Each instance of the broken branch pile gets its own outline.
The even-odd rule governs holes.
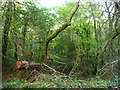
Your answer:
[[[32,82],[37,79],[37,78],[41,76],[42,73],[42,77],[44,75],[45,77],[45,73],[47,76],[47,74],[56,75],[62,77],[66,77],[66,75],[65,74],[58,71],[57,71],[51,67],[44,63],[40,64],[40,63],[29,62],[25,61],[21,61],[20,60],[21,64],[18,69],[19,70],[25,70],[29,72],[30,72],[27,78],[26,79],[26,80],[30,80],[30,82]],[[18,60],[17,62],[19,62]]]

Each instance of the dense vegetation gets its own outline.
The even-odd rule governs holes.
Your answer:
[[[52,8],[47,8],[42,6],[36,2],[21,2],[23,3],[17,2],[0,2],[0,13],[2,20],[0,27],[2,31],[0,33],[2,37],[2,57],[3,79],[3,87],[8,88],[8,87],[27,88],[46,88],[61,87],[59,88],[69,87],[76,88],[74,87],[81,88],[100,88],[98,87],[106,88],[109,86],[117,87],[116,86],[119,82],[119,71],[120,51],[120,2],[110,2],[98,3],[90,2],[82,3],[84,2],[79,3],[79,7],[76,10],[73,16],[69,18],[71,14],[71,10],[73,9],[76,4],[73,2],[67,2],[66,4]],[[25,76],[22,76],[22,79],[10,74],[14,74],[15,64],[16,60],[22,60],[39,63],[45,63],[56,70],[69,76],[69,78],[65,79],[61,79],[60,77],[56,78],[52,78],[52,76],[43,80],[39,80],[32,83],[26,81],[23,83]],[[64,24],[68,25],[55,36],[52,36],[55,38],[51,38],[51,35],[54,35],[58,29],[60,29],[63,24],[64,27]],[[48,43],[48,47],[46,49],[46,43]],[[51,40],[47,42],[48,38]],[[111,84],[112,82],[116,85]],[[69,20],[69,25],[67,24]]]
[[[44,78],[46,79],[42,80],[36,81],[32,83],[25,81],[27,82],[23,82],[15,78],[12,79],[11,82],[8,83],[8,82],[3,83],[3,87],[6,88],[109,88],[110,86],[114,88],[118,87],[117,86],[117,82],[116,81],[106,80],[102,80],[98,78],[94,78],[93,80],[93,78],[85,80],[69,79],[64,79],[60,78],[57,76],[51,77],[50,75],[50,78],[46,77]]]

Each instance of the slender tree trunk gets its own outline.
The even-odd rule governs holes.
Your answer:
[[[87,44],[86,47],[86,52],[87,58],[89,61],[89,56],[90,44]],[[88,31],[85,27],[84,29],[86,34],[87,41],[89,42],[90,34],[89,29]]]
[[[18,56],[17,51],[18,53],[17,44],[15,43],[14,42],[15,48],[14,56],[15,60],[18,60]]]
[[[91,4],[90,3],[91,7],[91,10],[93,18],[94,26],[95,35],[96,45],[96,55],[98,55],[99,49],[98,43],[98,39],[97,26],[96,18],[95,18],[94,14],[93,10],[94,11]],[[94,69],[94,74],[96,74],[99,66],[98,60],[96,59],[95,58]]]
[[[18,53],[17,45],[14,41],[15,48],[14,52],[14,56],[15,60],[18,60],[18,56],[17,51]],[[16,23],[16,6],[14,1],[14,23]],[[15,25],[14,24],[13,31],[15,38],[16,42],[17,40],[17,36],[15,31],[16,31]]]
[[[111,5],[108,6],[108,2],[105,2],[106,8],[107,8],[108,16],[109,27],[108,34],[105,36],[108,36],[107,38],[109,39],[109,36],[111,36],[111,35],[113,31],[113,22],[115,21],[112,21],[111,10],[110,9]],[[112,46],[112,42],[109,46],[108,54],[107,59],[110,60],[113,56],[113,52],[112,54],[113,51]]]
[[[3,53],[2,59],[5,65],[7,64],[5,64],[6,60],[5,62],[6,57],[5,59],[6,56],[7,48],[9,36],[8,36],[10,29],[12,17],[12,2],[8,2],[7,9],[5,13],[5,19],[6,17],[5,22],[5,24],[3,30],[2,43],[2,55]]]
[[[23,59],[25,59],[25,49],[26,37],[27,27],[27,23],[26,18],[25,18],[23,30],[23,45],[22,49]]]

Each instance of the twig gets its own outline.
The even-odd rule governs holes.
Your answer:
[[[35,72],[38,72],[35,70],[33,70],[25,80],[25,81],[29,79]],[[34,80],[33,78],[32,82]]]
[[[55,72],[58,72],[56,70],[43,63],[43,65],[47,67],[51,70]]]
[[[1,53],[0,53],[2,56],[6,58],[11,60],[16,61],[16,60],[10,57],[8,57],[4,55]]]
[[[103,75],[107,72],[105,71],[109,71],[109,69],[112,69],[110,68],[111,64],[113,69],[114,66],[113,65],[116,65],[118,62],[118,60],[116,60],[105,64],[102,68],[98,70],[97,75],[103,73],[101,72],[105,72],[101,75]]]

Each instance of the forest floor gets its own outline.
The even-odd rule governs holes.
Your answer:
[[[32,82],[26,80],[22,78],[22,79],[19,78],[15,76],[15,73],[11,74],[8,74],[4,73],[3,76],[4,74],[2,86],[4,88],[109,88],[107,87],[117,88],[117,80],[111,80],[107,79],[105,80],[104,78],[104,80],[99,77],[89,78],[84,78],[84,77],[77,79],[79,78],[73,77],[75,78],[62,77],[55,75],[40,74],[42,75],[34,81]]]

